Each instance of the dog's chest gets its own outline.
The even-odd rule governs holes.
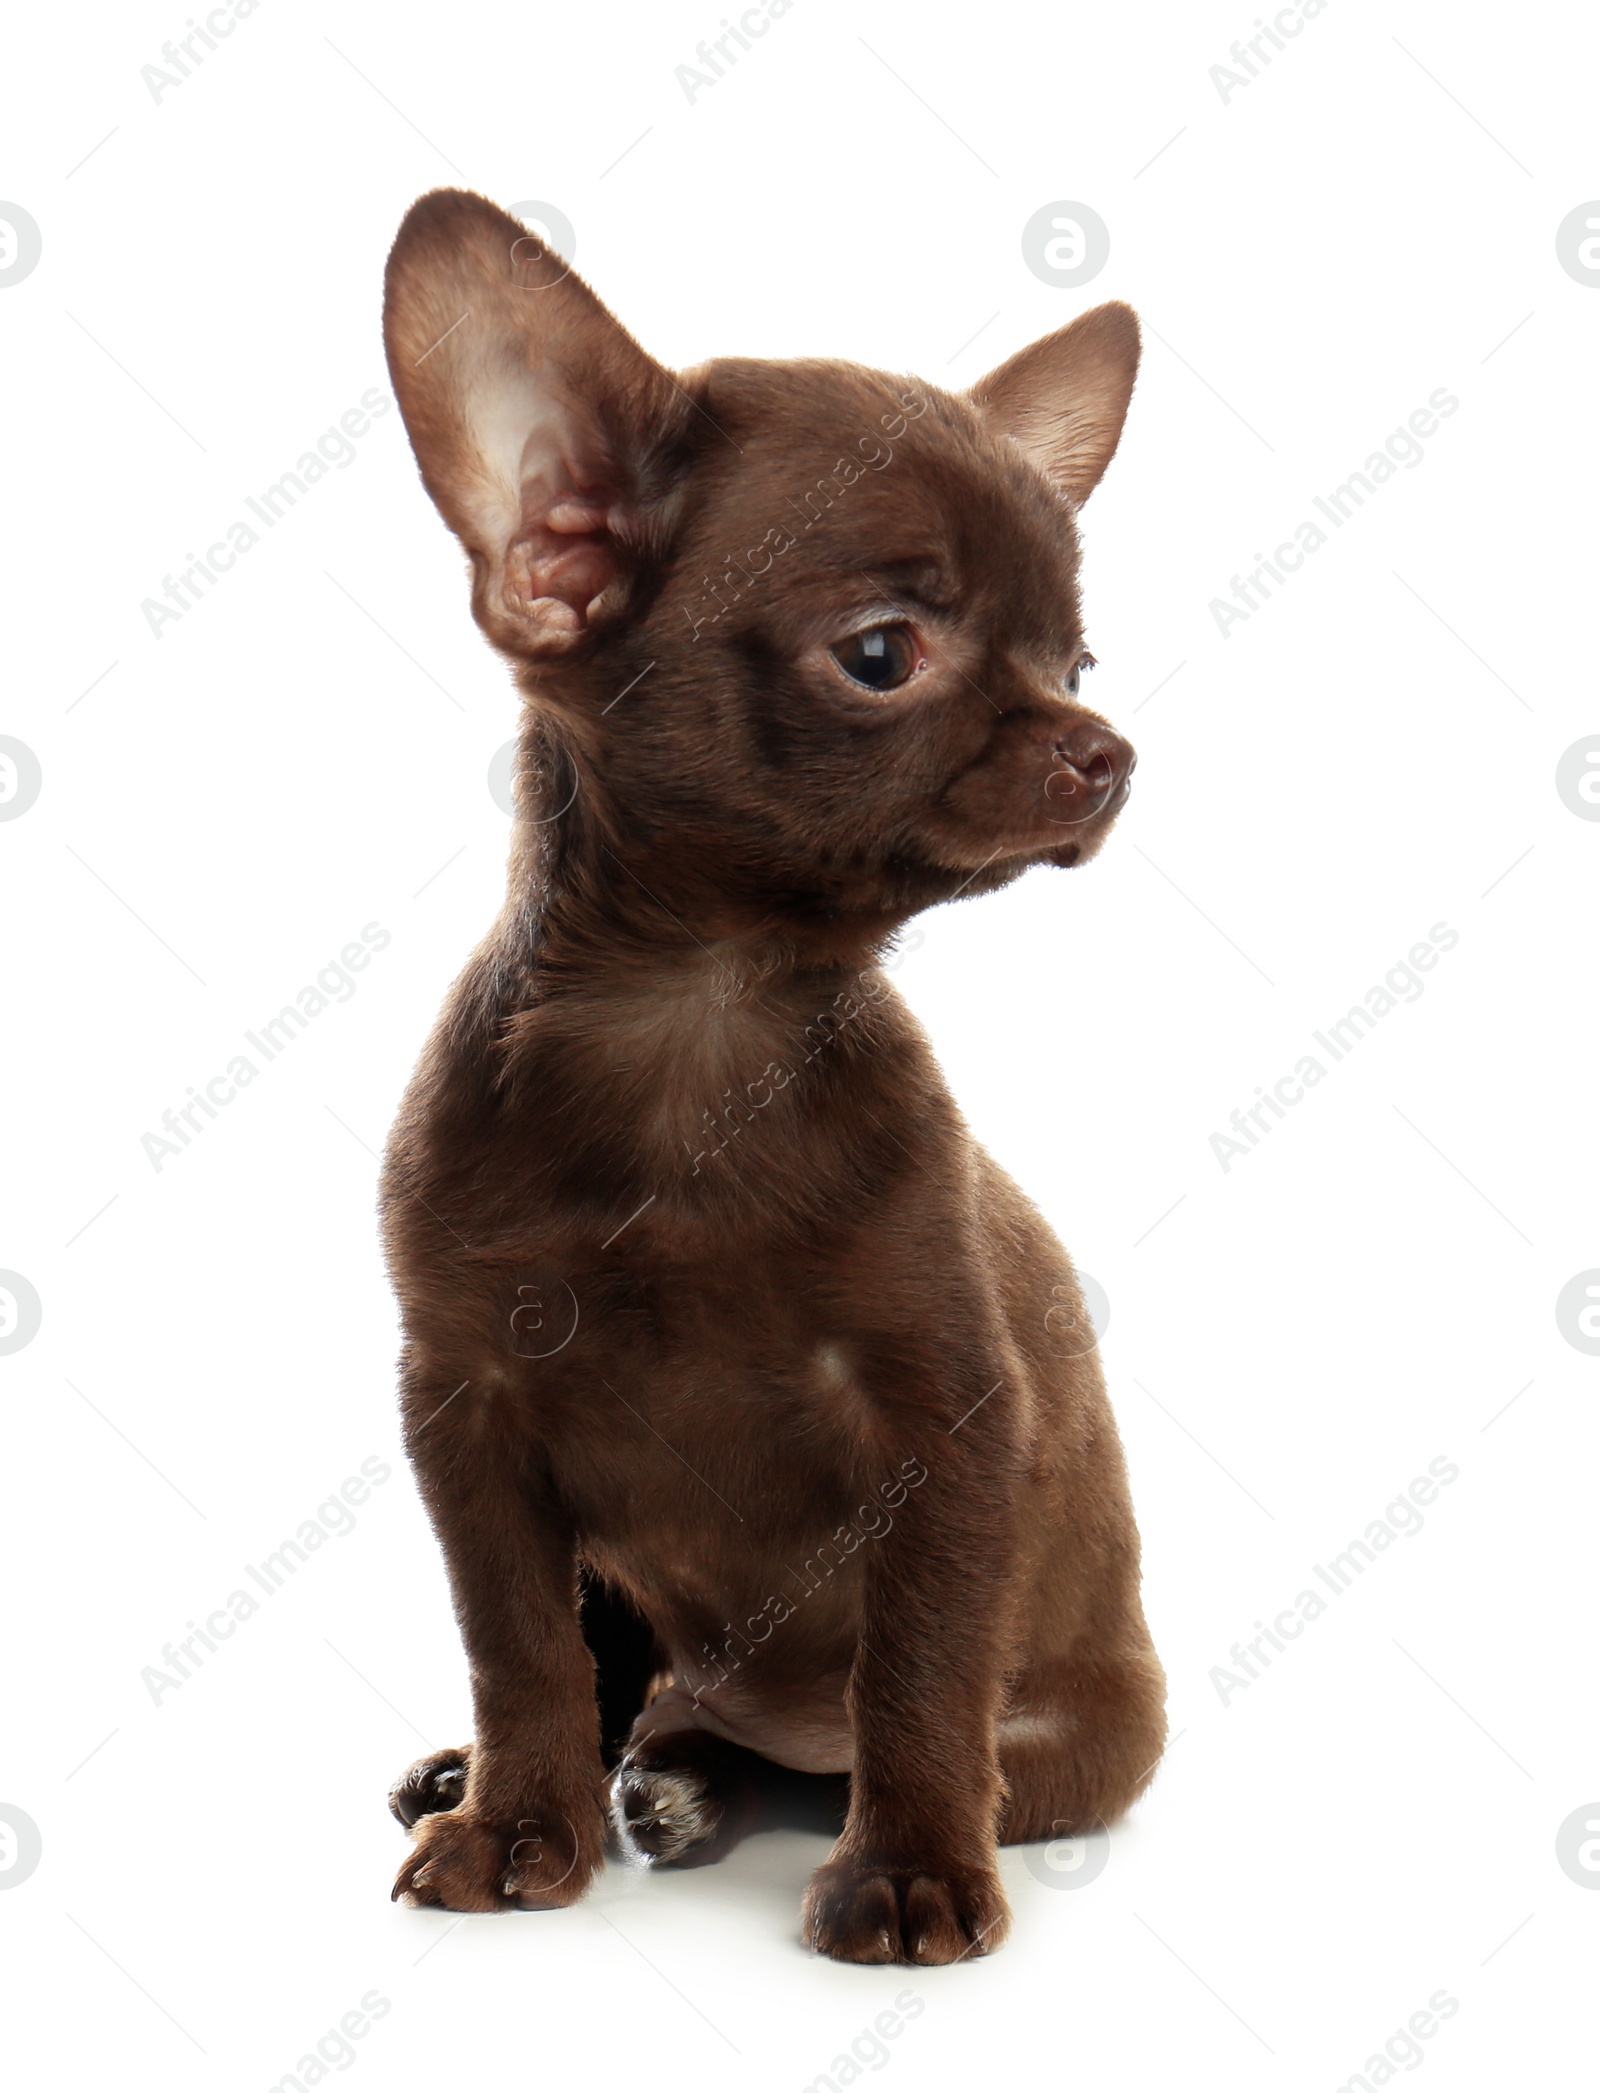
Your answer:
[[[637,1001],[619,999],[609,1014],[607,1037],[610,1083],[627,1103],[639,1140],[663,1166],[692,1177],[764,1110],[793,1077],[797,1028],[787,1015],[747,1001],[726,1002],[704,995],[698,982],[676,997]]]
[[[841,1130],[820,1107],[863,1046],[872,1005],[860,995],[829,985],[765,984],[742,979],[720,962],[710,961],[642,984],[622,986],[596,997],[565,1044],[596,1104],[666,1191],[679,1191],[691,1198],[712,1179],[744,1168],[769,1176],[797,1165],[824,1170]]]
[[[873,1456],[874,1419],[853,1378],[843,1346],[797,1343],[791,1330],[757,1320],[717,1341],[704,1327],[694,1348],[640,1347],[628,1361],[605,1360],[605,1372],[575,1360],[570,1394],[546,1441],[553,1472],[584,1533],[611,1545],[659,1589],[706,1595],[722,1586],[728,1573],[720,1557],[802,1547],[833,1533],[850,1512],[859,1478],[887,1465]]]

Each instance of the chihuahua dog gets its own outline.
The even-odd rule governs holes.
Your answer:
[[[695,1865],[740,1832],[754,1764],[849,1778],[844,1829],[804,1896],[804,1940],[845,1962],[945,1964],[995,1947],[1010,1924],[995,1847],[1104,1825],[1139,1795],[1164,1747],[1164,1678],[1146,1630],[1125,1465],[1072,1265],[1035,1207],[972,1139],[883,961],[916,911],[1097,854],[1128,792],[1133,752],[1081,699],[1077,513],[1115,451],[1137,371],[1138,325],[1122,303],[1091,310],[957,395],[842,361],[721,359],[675,375],[647,354],[552,249],[477,195],[436,191],[409,211],[387,264],[388,366],[427,490],[469,556],[475,619],[512,666],[524,702],[507,901],[448,998],[403,1104],[384,1166],[383,1232],[402,1313],[405,1442],[446,1561],[472,1679],[475,1738],[413,1766],[390,1799],[415,1838],[394,1895],[467,1913],[566,1906],[582,1895],[615,1832],[636,1858]]]

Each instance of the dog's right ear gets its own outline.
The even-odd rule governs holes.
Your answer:
[[[1140,360],[1140,332],[1136,315],[1124,302],[1110,302],[1086,312],[1062,328],[1028,346],[980,380],[970,395],[994,427],[1014,440],[1075,505],[1083,503],[1102,477],[1120,439]]]
[[[681,449],[692,406],[664,368],[649,358],[559,255],[496,206],[469,192],[442,190],[423,197],[406,215],[388,260],[384,320],[390,376],[428,492],[472,559],[474,614],[490,639],[513,654],[541,660],[575,655],[623,608],[637,565],[665,541],[673,454]]]

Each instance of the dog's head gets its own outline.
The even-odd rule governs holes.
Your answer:
[[[473,610],[486,635],[511,658],[615,844],[692,871],[696,887],[771,916],[900,915],[955,893],[989,890],[1037,861],[1077,865],[1097,852],[1127,792],[1133,751],[1077,697],[1086,653],[1078,603],[1076,514],[1115,452],[1136,373],[1140,337],[1130,309],[1108,303],[1020,352],[963,396],[842,362],[720,359],[675,377],[642,350],[558,255],[480,197],[437,191],[407,215],[388,264],[385,329],[391,374],[428,490],[471,557]]]

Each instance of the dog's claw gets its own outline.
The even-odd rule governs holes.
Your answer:
[[[825,1862],[807,1891],[803,1930],[808,1946],[837,1960],[865,1964],[906,1963],[923,1966],[951,1964],[986,1952],[989,1945],[1004,1937],[1009,1918],[998,1879],[987,1871],[875,1868],[868,1859]]]

